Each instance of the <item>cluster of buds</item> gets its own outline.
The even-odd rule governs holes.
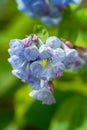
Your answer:
[[[68,41],[64,42],[55,36],[53,36],[49,37],[46,41],[46,43],[43,43],[43,42],[39,37],[34,34],[32,34],[26,38],[22,40],[18,39],[11,40],[10,43],[10,48],[8,51],[10,55],[10,57],[8,60],[11,64],[13,69],[12,72],[13,74],[24,82],[28,83],[31,87],[33,90],[30,94],[30,96],[42,101],[43,104],[50,104],[55,103],[55,99],[53,96],[54,89],[53,80],[54,80],[59,77],[63,76],[63,72],[68,69],[72,69],[76,67],[77,67],[77,60],[78,62],[80,58],[80,54],[77,47],[74,49],[70,43]],[[83,54],[84,60],[87,55]],[[87,57],[85,61],[87,64]]]
[[[44,23],[47,25],[51,26],[54,25],[58,25],[58,24],[61,20],[62,19],[62,15],[61,13],[67,6],[67,5],[71,3],[76,4],[81,2],[81,0],[16,0],[18,5],[19,10],[23,11],[24,12],[29,16],[33,18],[39,19]]]

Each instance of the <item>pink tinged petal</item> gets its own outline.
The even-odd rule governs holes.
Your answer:
[[[73,46],[70,41],[66,41],[64,42],[67,47],[72,48]]]
[[[32,37],[32,41],[37,42],[38,41],[38,37],[34,34]]]
[[[59,72],[55,74],[55,78],[63,76],[63,72]]]
[[[48,87],[53,94],[54,92],[54,85],[50,80],[48,83]]]
[[[22,40],[24,47],[29,47],[31,44],[31,40],[32,36],[28,36],[30,37],[23,39],[25,40]]]

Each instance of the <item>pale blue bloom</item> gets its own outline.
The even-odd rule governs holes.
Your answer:
[[[35,18],[39,18],[44,15],[47,14],[48,14],[49,10],[49,6],[48,3],[43,0],[16,0],[18,4],[18,8],[24,12],[25,12],[30,16]]]
[[[39,56],[39,53],[38,48],[34,45],[31,46],[26,48],[25,47],[24,54],[25,58],[26,56],[27,61],[32,61],[36,60]]]
[[[79,57],[78,52],[77,50],[68,48],[64,43],[63,46],[63,47],[66,54],[65,61],[66,62],[68,63],[76,61]]]
[[[83,0],[52,0],[52,3],[56,5],[59,5],[64,6],[62,5],[66,6],[68,4],[72,3],[76,4],[81,2]]]
[[[49,37],[46,41],[46,44],[43,44],[43,43],[40,38],[39,38],[34,34],[35,35],[30,35],[29,37],[22,40],[17,39],[11,40],[10,44],[10,48],[8,51],[10,55],[10,57],[8,60],[11,64],[13,69],[12,72],[13,74],[24,82],[28,83],[33,90],[30,94],[33,97],[37,99],[42,101],[43,104],[50,104],[55,103],[55,100],[52,94],[52,93],[54,89],[52,84],[50,84],[52,86],[49,86],[49,82],[55,80],[55,78],[60,77],[63,75],[64,70],[69,69],[76,69],[81,65],[76,63],[80,58],[78,54],[79,54],[75,49],[71,49],[69,48],[56,37],[54,36]],[[85,63],[87,63],[87,55],[85,52],[83,56],[84,62]]]
[[[62,18],[62,16],[61,11],[64,10],[64,6],[65,8],[68,4],[73,3],[77,4],[77,3],[81,1],[82,0],[16,0],[18,5],[18,9],[24,12],[29,16],[33,18],[39,19],[44,23],[49,26],[56,25],[58,25],[60,22]],[[62,8],[62,10],[59,9]]]
[[[65,69],[65,67],[63,63],[59,62],[60,63],[56,62],[58,63],[53,64],[52,69],[52,73],[55,75],[57,73],[63,72]]]
[[[84,66],[84,64],[80,59],[76,61],[75,61],[73,65],[72,66],[72,70],[74,70],[74,71],[78,70]]]
[[[45,68],[43,72],[40,76],[40,78],[44,80],[49,80],[47,81],[55,79],[53,73],[52,75],[52,70],[49,66],[49,68]]]
[[[24,59],[24,55],[23,54],[24,50],[22,42],[18,39],[13,39],[15,40],[11,40],[10,43],[10,49],[8,49],[9,54],[12,55],[18,55],[16,56],[20,57]],[[19,48],[20,48],[20,49],[19,50]]]
[[[23,62],[23,60],[18,57],[19,56],[14,55],[12,56],[10,56],[12,57],[7,60],[11,63],[11,64],[14,70],[15,69],[16,69],[20,67]]]
[[[42,60],[47,58],[51,58],[53,55],[53,51],[49,46],[43,45],[39,48],[40,56],[41,61]]]
[[[59,40],[56,36],[52,36],[50,37],[46,40],[46,44],[47,46],[52,48],[55,49],[60,47],[61,45],[61,43],[60,38]]]
[[[47,25],[51,26],[54,25],[58,25],[58,24],[61,20],[61,13],[58,8],[55,7],[57,6],[53,6],[52,3],[48,2],[50,1],[42,0],[37,0],[39,1],[33,0],[26,0],[28,1],[24,0],[16,0],[18,5],[18,9],[24,12],[31,17],[41,19],[41,21]]]
[[[24,62],[20,67],[16,69],[16,68],[12,70],[12,73],[17,77],[23,81],[26,82],[28,78],[28,73],[26,69],[27,63],[28,62]]]
[[[33,62],[30,66],[30,69],[33,75],[34,75],[38,78],[40,78],[40,77],[42,74],[44,70],[44,66],[43,68],[41,61],[37,61]]]
[[[61,62],[66,58],[66,54],[64,50],[60,48],[56,48],[58,49],[53,50],[53,54],[54,54],[52,58],[52,62],[54,63]]]
[[[8,49],[8,51],[11,57],[7,60],[11,63],[11,64],[13,68],[13,69],[12,73],[22,80],[23,81],[28,80],[29,71],[28,73],[28,71],[30,63],[34,61],[38,58],[39,54],[39,51],[35,45],[33,45],[32,46],[32,42],[34,43],[31,38],[32,38],[31,35],[29,37],[22,40],[17,39],[11,40],[10,45],[10,49]]]
[[[41,89],[37,90],[33,90],[29,95],[34,98],[38,100],[42,101],[42,104],[48,104],[48,105],[52,104],[56,102],[53,96],[51,91],[50,90],[47,82],[45,80],[44,82]]]
[[[61,13],[58,8],[54,7],[52,7],[54,8],[50,10],[49,15],[46,15],[41,18],[41,21],[45,24],[49,26],[55,26],[59,24],[62,19],[62,17]]]
[[[48,69],[47,63],[45,69],[42,63],[42,61],[36,61],[34,62],[30,65],[30,71],[31,71],[33,75],[36,75],[34,76],[40,79],[47,80],[49,76],[49,79],[51,79],[52,75],[50,78],[51,70],[50,65]]]
[[[29,84],[31,88],[35,90],[39,90],[41,88],[40,83],[40,79],[35,77],[29,70],[28,73],[28,80],[25,82]]]

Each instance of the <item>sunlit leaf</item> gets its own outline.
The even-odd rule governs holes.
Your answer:
[[[72,97],[71,95],[69,99],[69,97],[66,99],[65,100],[61,105],[55,114],[55,116],[54,116],[50,126],[50,129],[48,130],[55,130],[56,127],[56,129],[65,130],[79,130],[82,125],[86,123],[85,122],[87,119],[87,98],[84,97],[80,95],[76,94],[75,93]],[[85,124],[83,128],[87,128],[85,126]]]
[[[47,28],[41,25],[36,25],[34,28],[34,32],[37,36],[41,38],[43,42],[45,42],[49,35],[48,30],[46,29]]]
[[[63,18],[58,28],[58,36],[61,38],[63,38],[67,40],[72,42],[72,44],[75,44],[75,41],[77,37],[79,28],[79,24],[74,14],[70,9],[71,8],[66,8],[68,9],[64,10],[63,14]]]

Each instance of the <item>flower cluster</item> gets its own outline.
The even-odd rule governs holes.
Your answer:
[[[76,46],[78,45],[73,46],[69,41],[66,41],[65,44],[70,48],[75,48],[78,52],[79,57],[78,58],[76,61],[74,61],[72,68],[73,70],[77,70],[87,65],[87,48],[80,46]]]
[[[79,58],[79,54],[78,51],[72,48],[68,47],[68,44],[65,43],[61,41],[61,40],[54,36],[52,36],[47,39],[45,45],[42,40],[34,34],[32,34],[26,38],[22,40],[17,39],[11,40],[10,44],[10,48],[8,51],[10,55],[10,57],[8,60],[11,64],[13,68],[12,72],[15,76],[19,78],[24,82],[28,83],[31,87],[33,90],[30,94],[30,96],[42,101],[43,104],[50,104],[55,103],[55,100],[53,96],[54,88],[53,82],[52,82],[55,78],[60,77],[63,75],[63,71],[68,69],[72,67]]]
[[[22,11],[26,13],[28,15],[33,18],[41,19],[41,21],[47,25],[51,26],[52,25],[58,25],[58,24],[61,20],[62,18],[61,11],[65,9],[65,8],[68,4],[72,3],[76,4],[81,2],[81,0],[16,0],[18,4],[18,8]]]

